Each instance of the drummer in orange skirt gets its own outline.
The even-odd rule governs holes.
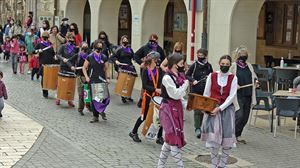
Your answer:
[[[60,73],[65,74],[74,74],[75,68],[75,63],[79,50],[76,46],[75,40],[75,36],[71,33],[67,33],[66,37],[67,43],[63,45],[59,48],[58,55],[59,58],[60,56]],[[68,105],[71,107],[75,107],[73,101],[68,101]],[[60,105],[60,100],[58,99],[56,99],[55,103],[56,105]]]
[[[160,55],[158,52],[152,51],[144,58],[144,64],[146,68],[147,69],[143,69],[142,74],[142,89],[144,89],[141,114],[139,118],[137,120],[134,127],[130,133],[129,134],[130,137],[136,142],[141,142],[140,138],[138,136],[138,129],[147,117],[147,115],[151,100],[153,96],[157,96],[161,93],[162,73],[161,69],[160,68],[156,66],[158,61],[159,61]],[[156,143],[161,145],[165,142],[164,141],[162,137],[162,127],[160,127],[159,131],[158,131]]]
[[[108,62],[108,58],[107,56],[103,54],[103,48],[104,44],[100,40],[96,40],[93,44],[94,51],[87,57],[83,65],[83,66],[82,70],[85,77],[86,82],[90,84],[109,83],[110,83],[109,67]],[[93,112],[93,118],[90,122],[90,123],[94,123],[99,122],[99,116],[100,114],[103,120],[107,120],[105,110],[108,105],[110,101],[109,97],[105,99],[100,101],[93,98],[92,99],[91,105],[91,109]]]
[[[122,71],[128,73],[133,74],[131,75],[137,76],[136,70],[132,62],[134,58],[134,54],[133,50],[127,45],[129,44],[128,37],[127,35],[123,35],[121,38],[120,42],[121,46],[116,49],[115,54],[114,53],[111,57],[111,59],[118,67],[118,72]],[[128,101],[133,102],[133,99],[130,97],[121,97],[122,102],[125,103]]]

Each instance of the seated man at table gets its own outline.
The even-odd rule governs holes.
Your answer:
[[[293,88],[297,90],[295,91],[300,91],[300,76],[296,77],[293,81]],[[298,123],[297,124],[299,127],[300,129],[300,120],[299,122],[300,118],[300,113],[298,116]]]

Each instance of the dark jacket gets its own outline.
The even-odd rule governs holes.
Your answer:
[[[0,80],[0,98],[4,97],[5,100],[8,99],[6,87],[4,83],[2,83],[4,82]]]
[[[147,43],[147,44],[143,46],[137,51],[136,52],[134,56],[135,61],[140,65],[141,65],[143,61],[142,60],[145,56],[152,51],[153,51],[149,43]],[[159,66],[161,62],[165,59],[165,55],[163,50],[158,44],[157,49],[157,51],[160,55],[160,59]]]
[[[64,71],[73,72],[71,69],[70,65],[75,66],[76,58],[78,58],[78,53],[79,49],[76,47],[74,47],[73,51],[69,54],[67,51],[67,44],[64,44],[59,48],[58,55],[64,58],[68,59],[68,63],[64,63],[61,59],[60,64],[60,71]]]
[[[143,69],[142,74],[142,87],[148,94],[152,95],[152,94],[155,90],[154,85],[152,80],[150,80],[151,76],[150,75],[150,79],[148,75],[148,71],[147,69]],[[162,80],[163,76],[161,68],[158,68],[158,76],[159,74],[158,79],[158,81],[157,88],[161,88]],[[156,76],[153,77],[156,79]]]
[[[202,95],[204,91],[206,82],[206,77],[213,71],[212,67],[210,63],[205,63],[207,64],[201,65],[197,60],[196,62],[192,64],[186,73],[186,77],[190,82],[194,82],[195,80],[200,81],[198,84],[194,85],[191,86],[191,92],[194,93],[200,94]]]
[[[40,64],[44,65],[45,64],[54,64],[58,62],[54,59],[55,53],[53,48],[50,48],[40,53],[39,54],[39,60]],[[42,43],[38,43],[35,48],[35,50],[37,50],[42,49],[47,47],[48,46],[44,46]]]
[[[63,37],[65,37],[67,33],[70,26],[68,25],[70,24],[65,25],[61,24],[60,28],[60,32]]]

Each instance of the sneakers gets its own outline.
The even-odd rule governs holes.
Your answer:
[[[137,104],[137,107],[140,108],[141,108],[142,104],[142,99],[140,98]]]
[[[196,130],[195,128],[195,133],[197,138],[200,139],[201,137],[201,129],[197,128]]]
[[[83,110],[84,109],[78,109],[78,112],[81,113],[79,114],[83,116],[84,115]]]
[[[99,121],[98,117],[93,117],[93,118],[90,122],[90,123],[94,123],[99,122]]]
[[[56,105],[60,105],[60,100],[58,98],[55,102]]]
[[[100,113],[101,116],[103,120],[107,120],[106,115],[106,113],[102,112],[104,113]]]
[[[121,99],[123,103],[127,103],[127,101],[125,97],[121,97]]]
[[[241,139],[240,140],[238,136],[236,139],[238,143],[244,144],[248,144],[247,143],[245,140]]]
[[[156,143],[162,145],[164,144],[164,139],[161,137],[156,139]]]
[[[74,103],[72,101],[68,101],[68,105],[71,107],[75,107]]]
[[[135,142],[142,142],[140,138],[139,138],[137,133],[135,134],[134,135],[131,131],[129,134],[129,135],[133,140]]]
[[[2,117],[2,113],[0,111],[0,119]]]
[[[130,97],[126,99],[130,102],[133,102],[134,100]]]

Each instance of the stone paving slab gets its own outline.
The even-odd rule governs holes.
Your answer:
[[[43,129],[43,126],[42,126],[28,117],[23,114],[7,104],[5,106],[2,112],[3,116],[0,120],[0,167],[10,167],[13,165],[24,156],[34,143]]]

